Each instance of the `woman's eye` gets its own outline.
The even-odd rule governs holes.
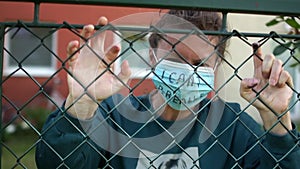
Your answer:
[[[197,66],[203,66],[199,63],[195,63],[192,65]]]
[[[204,61],[200,60],[196,62],[192,65],[196,66],[207,67],[212,67],[208,64],[206,63],[208,62],[202,62]]]
[[[204,64],[203,61],[199,61],[197,62],[196,62],[192,65],[197,66],[206,66],[205,62]]]

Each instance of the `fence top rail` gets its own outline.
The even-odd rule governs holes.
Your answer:
[[[234,13],[248,13],[259,14],[282,15],[290,15],[299,16],[300,12],[299,8],[300,4],[300,0],[183,0],[146,0],[103,0],[4,0],[6,1],[44,3],[72,4],[95,5],[125,6],[137,7],[154,8],[160,8],[164,9],[175,8],[185,9],[190,8],[200,8],[204,10],[208,10],[225,12]]]

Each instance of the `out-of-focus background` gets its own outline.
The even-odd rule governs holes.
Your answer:
[[[2,92],[2,139],[1,168],[35,168],[34,156],[35,146],[39,138],[39,133],[48,115],[63,104],[68,92],[66,77],[66,71],[61,68],[66,57],[66,47],[68,42],[74,39],[78,39],[77,35],[69,30],[64,29],[58,30],[48,36],[50,28],[33,28],[32,31],[36,34],[42,37],[47,35],[43,42],[48,49],[40,49],[32,55],[30,53],[34,48],[38,46],[38,40],[29,32],[24,29],[12,28],[14,29],[6,28],[4,44],[5,48],[12,52],[4,51],[3,71]],[[95,23],[100,16],[107,16],[110,21],[112,21],[123,16],[141,12],[160,11],[160,9],[102,6],[59,4],[40,4],[39,23],[62,23],[65,21],[69,24],[86,24]],[[243,78],[251,77],[253,72],[253,64],[251,60],[245,62],[245,59],[251,55],[252,50],[248,43],[244,43],[239,37],[232,37],[229,41],[226,57],[231,65],[225,63],[220,66],[218,72],[218,76],[222,79],[216,83],[220,86],[226,81],[228,82],[219,93],[225,101],[235,102],[239,102],[245,110],[259,122],[262,123],[259,115],[253,107],[248,107],[248,103],[241,98],[239,94],[239,87],[240,79],[233,75],[239,66],[244,65],[238,70],[238,75]],[[277,24],[273,26],[266,26],[266,23],[278,16],[272,15],[262,15],[235,13],[230,13],[227,18],[228,28],[229,32],[235,30],[239,32],[257,33],[262,33],[269,34],[272,30],[279,34],[287,34],[292,28],[284,23]],[[0,1],[0,22],[16,22],[20,20],[23,22],[32,22],[34,19],[34,4],[23,2],[6,2]],[[300,92],[300,66],[290,67],[291,60],[284,65],[294,78],[295,90]],[[149,93],[153,88],[153,85],[150,79],[146,79],[141,84],[134,92],[137,95]],[[291,110],[293,119],[297,124],[300,119],[300,104],[295,95],[291,103],[296,103]],[[278,44],[274,40],[270,39],[262,47],[265,54],[272,53]],[[132,78],[130,86],[133,86],[139,82],[141,77],[136,74]],[[144,69],[141,65],[134,63],[134,60],[130,60],[132,67],[137,70]],[[285,61],[290,58],[290,53],[287,51],[279,56]],[[245,37],[247,42],[257,42],[263,38]],[[30,55],[22,64],[21,70],[16,59],[21,62],[25,54]],[[147,43],[147,38],[136,42],[142,44]],[[18,57],[14,59],[10,55],[14,55]],[[50,49],[53,53],[49,52]]]

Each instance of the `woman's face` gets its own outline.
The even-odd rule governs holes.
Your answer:
[[[156,50],[156,60],[165,59],[176,62],[187,63],[196,66],[201,66],[215,68],[217,64],[217,56],[215,48],[217,38],[210,38],[204,35],[200,36],[195,35],[191,35],[186,38],[182,38],[183,35],[172,34],[166,36],[165,40],[161,39]]]

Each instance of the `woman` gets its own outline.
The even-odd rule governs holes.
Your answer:
[[[240,95],[257,108],[262,118],[264,127],[268,132],[264,133],[259,125],[248,115],[241,110],[238,104],[224,102],[220,99],[212,100],[206,97],[209,92],[214,90],[214,73],[222,59],[226,45],[222,37],[204,35],[200,32],[184,37],[174,33],[163,33],[159,31],[153,33],[149,39],[152,70],[152,80],[157,89],[148,95],[137,97],[133,95],[126,97],[116,94],[126,83],[130,79],[131,72],[128,62],[124,61],[121,66],[121,72],[117,75],[112,74],[114,63],[120,52],[120,47],[116,45],[112,46],[108,51],[104,52],[105,33],[100,33],[93,38],[94,28],[91,24],[84,27],[81,35],[86,38],[92,37],[88,41],[88,46],[79,47],[86,44],[83,40],[70,42],[67,50],[70,57],[69,65],[72,76],[68,76],[69,95],[63,107],[50,115],[44,127],[42,138],[37,147],[36,155],[37,167],[42,168],[54,168],[58,167],[75,168],[157,168],[164,164],[179,158],[186,168],[273,168],[277,166],[284,168],[295,168],[299,165],[300,151],[296,141],[299,136],[289,117],[288,106],[292,93],[290,86],[293,86],[292,79],[288,72],[283,69],[282,62],[271,55],[263,56],[260,47],[255,43],[253,57],[255,70],[253,78],[241,80]],[[178,29],[205,30],[212,30],[216,31],[221,29],[222,18],[218,13],[193,10],[170,10],[155,26],[160,30],[172,28]],[[107,25],[108,20],[104,17],[100,17],[98,25]]]

